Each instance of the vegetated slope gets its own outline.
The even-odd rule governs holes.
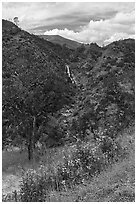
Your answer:
[[[88,141],[94,145],[98,144],[98,150],[102,152],[99,156],[99,163],[102,157],[106,155],[110,158],[110,164],[113,160],[113,156],[117,156],[116,152],[121,150],[123,155],[126,150],[123,143],[126,138],[124,133],[120,143],[119,132],[132,123],[134,124],[134,98],[135,46],[135,41],[130,39],[114,42],[107,46],[102,48],[94,43],[87,45],[82,45],[73,51],[65,47],[59,46],[23,31],[12,23],[7,21],[3,21],[3,137],[3,143],[9,143],[15,140],[14,144],[21,144],[23,140],[28,146],[30,152],[30,144],[35,143],[41,139],[46,140],[47,136],[56,138],[56,140],[72,142],[74,145],[79,140],[81,147]],[[69,162],[67,168],[72,167],[72,173],[80,173],[81,167],[88,170],[89,174],[93,171],[92,177],[97,169],[100,174],[99,177],[89,184],[86,189],[82,185],[81,195],[77,196],[79,192],[75,191],[74,198],[70,197],[68,201],[93,201],[108,201],[109,197],[102,197],[107,194],[111,194],[111,201],[119,201],[121,193],[126,201],[134,199],[134,178],[132,179],[134,168],[134,162],[128,163],[131,157],[134,158],[134,152],[130,151],[130,143],[134,145],[134,141],[129,140],[131,135],[127,135],[127,140],[129,141],[128,152],[129,157],[122,161],[122,157],[114,159],[122,162],[117,163],[115,167],[109,170],[110,180],[116,176],[121,177],[127,176],[123,183],[119,183],[115,185],[115,181],[111,183],[106,184],[100,169],[97,165],[91,169],[86,166],[77,166],[77,161],[73,168],[73,162],[77,160],[75,157],[72,163]],[[75,79],[77,88],[75,89],[65,69],[66,63],[69,66],[72,77]],[[128,194],[124,187],[130,182],[129,186],[132,195]],[[58,176],[64,174],[63,166],[58,169]],[[97,164],[97,155],[91,154],[93,157],[93,164]],[[74,178],[68,175],[68,182],[72,184],[71,179]],[[62,180],[55,177],[62,186]],[[104,192],[101,188],[104,182],[105,184]],[[52,195],[59,197],[54,191]],[[90,189],[95,190],[93,195]],[[85,148],[81,153],[87,152]],[[91,158],[89,158],[90,164],[92,166]],[[121,171],[127,170],[127,174]],[[117,169],[121,172],[119,176]],[[110,184],[114,184],[112,188],[111,189]],[[107,163],[107,159],[102,161]],[[85,174],[81,174],[80,179]],[[53,126],[52,131],[49,127]],[[45,127],[49,128],[47,132]],[[55,146],[59,145],[56,142]],[[58,199],[65,201],[62,198]],[[95,187],[96,181],[98,183]],[[78,155],[83,160],[83,158]]]
[[[60,74],[65,74],[64,62],[60,55],[62,47],[57,45],[55,46],[54,44],[47,41],[41,39],[34,35],[32,35],[22,30],[15,25],[11,22],[3,20],[2,22],[3,28],[2,26],[3,54],[3,71],[8,70],[9,66],[8,67],[9,63],[11,65],[10,72],[12,71],[12,66],[16,67],[21,64],[23,64],[22,68],[17,68],[23,71],[23,66],[25,70],[25,68],[30,66],[32,63],[32,65],[31,69],[36,62],[38,63],[35,66],[42,67],[46,70],[45,68],[50,66],[50,62],[51,64],[51,69],[54,65],[54,70],[57,72],[63,72]],[[36,70],[34,66],[34,68],[36,73],[38,67]],[[17,73],[17,70],[13,70],[16,71]]]
[[[52,43],[30,34],[20,29],[16,25],[9,21],[3,20],[2,23],[2,56],[3,54],[2,62],[3,70],[2,68],[3,80],[3,136],[4,134],[3,143],[5,140],[4,138],[10,136],[10,141],[18,135],[23,134],[23,138],[32,127],[25,127],[23,121],[28,124],[32,124],[32,119],[34,115],[36,118],[35,125],[37,130],[41,127],[42,121],[47,120],[41,118],[46,118],[48,113],[55,112],[60,109],[64,105],[68,104],[72,102],[72,97],[74,94],[74,88],[70,81],[70,80],[65,68],[65,64],[61,54],[62,50],[61,46],[57,46]],[[18,132],[20,129],[20,133]]]
[[[121,128],[129,122],[129,121],[134,120],[134,72],[135,62],[134,55],[135,53],[134,40],[131,39],[114,42],[103,48],[99,47],[96,43],[92,43],[86,46],[82,45],[73,52],[70,52],[64,61],[61,48],[58,44],[57,46],[47,41],[23,31],[12,23],[7,21],[3,21],[3,102],[16,95],[17,93],[20,97],[26,97],[27,94],[39,87],[46,86],[42,83],[48,83],[46,90],[46,94],[50,89],[53,91],[49,91],[51,99],[56,98],[55,102],[57,107],[61,104],[63,104],[58,101],[63,100],[65,104],[69,99],[68,94],[69,92],[71,97],[71,90],[72,86],[68,81],[68,76],[66,72],[64,63],[66,59],[69,64],[70,70],[79,88],[76,99],[75,97],[76,102],[72,111],[72,127],[76,130],[78,135],[82,134],[84,136],[87,129],[89,129],[94,132],[99,130],[99,126],[109,136],[111,132],[113,138],[117,133],[116,128]],[[65,48],[63,49],[69,51],[69,49]],[[50,109],[54,109],[52,105]],[[65,96],[62,99],[61,95]],[[64,95],[62,93],[62,87],[63,91]],[[74,126],[73,122],[76,123]]]
[[[127,39],[115,42],[114,42],[104,48],[100,48],[96,45],[93,50],[94,50],[96,46],[96,52],[92,52],[92,44],[88,49],[89,55],[84,56],[84,52],[87,52],[86,48],[83,46],[79,55],[77,63],[75,62],[75,58],[73,58],[70,67],[73,73],[74,73],[75,79],[79,85],[80,90],[77,96],[77,104],[73,115],[75,123],[74,128],[77,128],[77,132],[82,131],[83,138],[86,133],[87,128],[88,129],[95,134],[99,131],[103,131],[102,134],[107,135],[111,137],[115,137],[118,131],[123,128],[127,126],[130,122],[134,121],[135,88],[134,90],[135,78],[135,41],[132,39]]]
[[[39,35],[39,37],[49,41],[55,44],[60,44],[61,46],[65,45],[67,47],[71,49],[75,49],[81,45],[81,43],[68,39],[65,38],[61,36],[57,35]]]

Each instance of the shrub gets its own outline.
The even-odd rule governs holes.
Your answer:
[[[75,157],[79,158],[79,159],[81,162],[82,167],[84,172],[89,175],[92,176],[95,174],[100,172],[102,168],[103,164],[103,159],[101,150],[96,146],[93,148],[92,144],[88,143],[83,145],[79,148],[78,149],[76,153]]]
[[[83,169],[81,168],[81,164],[79,160],[80,159],[69,158],[65,156],[64,161],[63,167],[62,165],[58,167],[57,174],[59,180],[61,185],[60,186],[64,189],[66,190],[66,188],[71,188],[76,184],[80,184],[78,183],[82,182],[83,176],[82,178]]]
[[[106,158],[106,162],[105,160],[106,163],[111,163],[118,159],[118,158],[122,153],[123,155],[123,150],[121,146],[118,142],[118,141],[113,140],[111,137],[105,136],[101,138],[100,137],[99,147],[101,150],[103,154]]]
[[[42,167],[37,171],[31,169],[26,172],[23,176],[22,178],[22,182],[20,187],[21,187],[20,191],[21,199],[22,202],[41,202],[45,201],[46,198],[49,190],[51,189],[52,184],[52,180],[51,176],[47,175],[46,170]]]
[[[121,148],[119,144],[112,140],[111,138],[101,136],[94,146],[91,142],[86,143],[82,142],[73,146],[72,155],[65,155],[63,164],[58,165],[55,172],[51,167],[49,171],[42,165],[37,171],[33,170],[28,170],[24,175],[22,179],[21,187],[20,192],[20,198],[22,202],[41,202],[46,201],[48,195],[50,191],[54,190],[59,191],[63,190],[67,190],[67,188],[71,188],[78,184],[82,183],[86,180],[89,179],[95,175],[100,173],[105,167],[114,161],[121,152]]]
[[[60,182],[64,183],[65,188],[74,186],[76,184],[83,183],[85,179],[87,179],[92,176],[98,173],[103,169],[104,165],[104,160],[103,155],[101,151],[98,147],[93,148],[93,145],[89,143],[87,144],[81,143],[83,144],[77,145],[76,144],[75,150],[70,158],[67,156],[64,157],[64,162],[63,166],[59,166],[57,171],[57,175],[59,179]]]
[[[22,180],[20,187],[20,198],[22,202],[44,202],[48,196],[50,191],[54,190],[59,191],[63,189],[64,189],[64,185],[62,181],[60,178],[53,169],[48,169],[44,166],[41,165],[41,166],[37,171],[32,169],[30,169],[23,175]]]
[[[107,137],[102,137],[97,143],[95,147],[93,149],[93,144],[89,143],[91,142],[86,143],[82,143],[78,145],[75,145],[75,150],[72,155],[71,157],[65,156],[64,159],[64,164],[58,167],[57,172],[57,176],[60,182],[60,183],[64,183],[65,188],[67,187],[71,187],[76,184],[82,183],[86,179],[88,179],[95,175],[100,173],[106,166],[115,161],[122,152],[122,149],[118,142],[113,141],[111,138]]]

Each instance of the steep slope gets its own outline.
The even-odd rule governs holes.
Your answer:
[[[48,63],[53,63],[51,64],[56,66],[55,67],[56,71],[64,71],[62,67],[64,66],[64,62],[61,58],[60,53],[61,48],[60,46],[56,46],[53,44],[47,41],[41,39],[34,35],[30,35],[30,34],[22,30],[12,23],[7,21],[3,20],[2,34],[3,50],[3,71],[5,71],[5,69],[8,69],[7,63],[16,66],[19,64],[23,64],[23,68],[24,66],[25,68],[31,64],[33,65],[37,61],[39,62],[38,66],[41,67],[41,63],[45,68]],[[61,66],[61,67],[58,66],[62,65]],[[11,67],[10,70],[11,72]]]
[[[117,131],[126,126],[129,122],[134,121],[135,90],[134,86],[135,82],[135,41],[132,39],[128,39],[115,42],[103,48],[96,47],[97,52],[90,52],[92,45],[88,48],[90,54],[84,57],[85,48],[83,48],[78,56],[78,61],[70,63],[70,69],[74,73],[75,79],[79,85],[80,90],[77,96],[77,103],[74,116],[77,128],[82,131],[82,135],[86,135],[86,130],[89,129],[94,132],[102,131],[102,134],[108,135],[114,138],[117,134]],[[83,124],[83,126],[79,124]]]
[[[65,43],[65,46],[69,48],[74,50],[75,49],[81,45],[82,44],[75,41],[68,39],[65,38],[61,36],[57,35],[39,35],[39,37],[49,41],[55,44],[60,44],[62,47]]]
[[[19,125],[21,124],[23,129],[21,131],[23,134],[23,131],[28,131],[23,124],[23,120],[24,122],[28,121],[24,117],[31,121],[26,124],[32,123],[32,119],[34,116],[37,118],[35,122],[38,130],[42,123],[42,121],[46,119],[40,119],[40,117],[46,118],[47,113],[55,112],[64,106],[64,105],[72,103],[74,92],[74,88],[69,78],[61,52],[62,52],[61,46],[57,46],[52,43],[39,38],[24,31],[19,28],[11,22],[3,20],[2,23],[2,56],[3,54],[2,62],[3,70],[2,68],[3,80],[3,131],[4,139],[8,134],[13,135],[9,132],[15,132],[19,130]]]
[[[12,85],[12,89],[24,90],[29,88],[32,84],[41,83],[48,78],[60,78],[59,82],[65,83],[65,87],[70,87],[71,86],[68,82],[68,75],[65,68],[64,59],[62,58],[60,50],[61,48],[51,43],[41,39],[22,30],[12,23],[4,20],[3,19],[2,40],[3,45],[2,49],[3,59],[2,57],[3,73],[3,95],[5,97],[6,85]]]

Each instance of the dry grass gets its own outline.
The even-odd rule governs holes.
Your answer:
[[[4,194],[9,193],[10,193],[15,190],[17,190],[19,189],[20,181],[22,173],[22,171],[24,171],[30,168],[37,168],[38,164],[37,162],[29,162],[28,159],[27,151],[25,150],[20,153],[20,151],[15,149],[14,149],[10,151],[3,151],[2,154],[2,189]]]
[[[27,156],[27,152],[23,151],[21,154],[19,151],[11,150],[13,151],[3,151],[2,154],[2,171],[5,172],[10,172],[10,169],[13,173],[14,167],[16,171],[16,168],[20,166],[24,166],[28,161]]]
[[[28,159],[27,151],[25,150],[23,150],[20,154],[20,151],[15,149],[14,149],[10,151],[3,151],[2,154],[2,186],[3,192],[4,194],[9,193],[10,193],[15,190],[19,190],[20,181],[21,179],[22,171],[25,171],[30,168],[36,169],[38,168],[40,163],[44,164],[49,170],[57,167],[57,165],[63,162],[63,158],[65,154],[69,154],[70,153],[72,148],[69,148],[65,146],[63,147],[61,147],[48,149],[40,160],[38,160],[38,156],[39,155],[35,154],[36,157],[33,162],[29,162]]]
[[[103,172],[92,180],[88,182],[85,183],[85,185],[79,185],[74,191],[74,189],[69,191],[60,193],[56,192],[51,192],[50,196],[49,201],[54,202],[74,202],[78,201],[91,202],[123,202],[125,201],[130,202],[128,201],[133,202],[135,198],[135,170],[133,160],[131,162],[130,159],[125,159],[125,160],[116,164],[115,164],[110,168]]]
[[[85,184],[79,185],[75,187],[75,189],[68,190],[64,192],[60,192],[52,191],[48,197],[46,201],[55,202],[74,202],[78,201],[78,202],[82,201],[87,202],[120,202],[124,201],[129,202],[133,202],[135,198],[135,144],[134,139],[135,141],[134,131],[129,130],[118,136],[118,140],[127,153],[125,158],[121,158],[121,160],[102,172],[97,176],[92,178],[90,181],[86,181]],[[37,168],[39,163],[32,164],[28,163],[26,151],[21,154],[14,152],[11,153],[7,152],[3,154],[3,192],[6,193],[10,192],[19,188],[19,181],[21,177],[21,172],[18,166],[22,166],[26,169],[31,168]],[[65,147],[54,148],[49,150],[42,158],[42,162],[49,168],[55,168],[59,163],[63,162],[63,158],[64,154],[71,154],[71,152],[74,147],[65,146]]]
[[[60,193],[56,192],[51,192],[49,199],[49,201],[54,202],[74,202],[78,201],[79,202],[81,201],[88,202],[134,202],[135,200],[135,157],[134,138],[134,134],[130,132],[125,132],[125,134],[118,138],[120,139],[122,143],[128,154],[127,154],[126,158],[114,164],[106,170],[102,172],[101,173],[101,174],[95,177],[91,180],[82,185],[77,186],[75,189],[65,192]]]

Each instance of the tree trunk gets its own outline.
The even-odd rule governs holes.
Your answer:
[[[30,137],[28,147],[28,158],[30,162],[33,158],[33,151],[32,144],[31,135]]]
[[[34,159],[33,155],[34,157],[33,152],[34,154],[34,142],[35,132],[36,118],[37,117],[33,116],[33,123],[32,132],[32,136],[30,133],[29,137],[28,150],[28,157],[29,161],[32,161]]]

